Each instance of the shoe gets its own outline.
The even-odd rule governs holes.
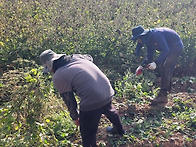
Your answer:
[[[114,135],[117,134],[121,135],[122,137],[125,132],[122,128],[122,130],[117,129],[117,127],[115,126],[111,127],[113,126],[110,126],[106,127],[106,132]]]
[[[156,105],[164,103],[167,103],[168,102],[167,93],[162,93],[161,91],[156,98],[151,101],[151,105]]]

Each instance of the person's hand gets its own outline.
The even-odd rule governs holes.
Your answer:
[[[136,70],[136,74],[137,76],[141,74],[142,74],[143,67],[140,65]]]
[[[78,126],[80,126],[79,119],[79,118],[76,120],[74,120],[74,124]]]
[[[156,64],[157,63],[153,62],[147,65],[148,69],[152,70],[156,69]]]

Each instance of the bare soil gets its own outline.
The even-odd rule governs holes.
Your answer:
[[[196,132],[193,131],[192,134],[187,134],[184,132],[179,131],[175,132],[172,132],[171,136],[166,137],[166,131],[160,129],[156,129],[156,131],[159,131],[158,136],[157,134],[156,139],[152,140],[147,139],[145,140],[141,140],[137,138],[136,137],[134,141],[129,141],[121,136],[108,134],[106,133],[105,128],[106,126],[111,125],[107,118],[104,115],[98,130],[97,139],[99,146],[113,147],[115,146],[114,142],[118,142],[120,140],[124,140],[124,144],[120,145],[120,147],[133,147],[131,146],[138,147],[144,147],[142,146],[149,147],[153,147],[157,146],[166,147],[183,147],[185,146],[190,147],[194,147],[196,146],[196,142],[195,138]],[[196,99],[196,93],[190,93],[184,92],[187,90],[187,86],[189,86],[190,88],[190,85],[186,83],[185,85],[180,84],[176,85],[175,86],[172,91],[173,91],[169,96],[169,100],[167,104],[152,107],[148,104],[132,104],[130,105],[123,102],[117,102],[118,104],[119,112],[120,116],[124,118],[133,119],[137,116],[148,118],[149,117],[156,117],[156,114],[163,111],[168,111],[168,108],[175,108],[175,105],[174,98],[178,98],[182,102],[186,102],[192,99],[192,103],[188,103],[186,104],[188,108],[192,108],[195,109]],[[134,125],[126,124],[123,123],[124,128],[126,131],[125,137],[127,135],[131,136],[130,135],[130,128],[134,128],[135,126]],[[188,136],[187,135],[190,137],[194,137],[192,141],[187,141],[184,139]],[[196,84],[192,84],[191,88],[196,89]],[[164,139],[161,137],[165,137]]]

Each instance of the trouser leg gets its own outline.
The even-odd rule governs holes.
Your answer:
[[[100,111],[95,110],[93,111],[80,111],[79,117],[80,125],[80,130],[82,138],[83,146],[84,147],[97,147],[96,142],[96,135],[98,127],[99,122],[101,115]]]
[[[167,103],[168,101],[167,97],[167,93],[171,91],[171,81],[173,72],[175,68],[175,66],[179,57],[181,53],[181,51],[177,51],[175,52],[171,52],[169,56],[167,57],[165,62],[159,67],[160,71],[161,79],[161,88],[159,93],[157,97],[152,101],[151,105],[156,105],[160,103]]]
[[[112,105],[112,102],[111,102],[106,105],[105,106],[103,110],[103,112],[105,115],[110,121],[113,125],[114,126],[118,129],[119,134],[122,134],[120,135],[124,134],[124,132],[120,119],[118,112]]]
[[[177,51],[179,52],[172,52],[166,59],[166,60],[162,66],[161,64],[161,72],[160,70],[161,74],[160,72],[161,76],[161,92],[163,92],[163,93],[171,91],[171,81],[173,72],[175,68],[175,66],[179,57],[181,53],[181,51]]]

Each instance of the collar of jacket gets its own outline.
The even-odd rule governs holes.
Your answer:
[[[142,44],[146,44],[147,45],[152,36],[152,31],[153,33],[154,29],[149,29],[149,32],[145,35],[140,37],[141,41],[142,39]]]
[[[54,73],[61,67],[67,64],[68,64],[71,59],[71,56],[69,55],[65,55],[63,56],[57,60],[56,59],[53,63],[53,67]]]

